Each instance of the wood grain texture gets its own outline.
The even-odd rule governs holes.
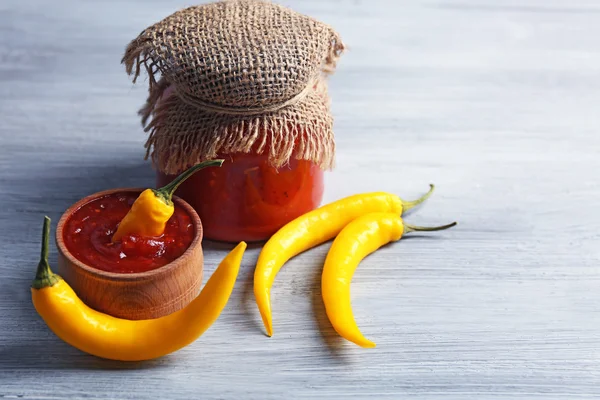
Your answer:
[[[203,231],[200,219],[192,207],[177,196],[173,196],[173,201],[176,207],[181,208],[188,214],[194,227],[195,233],[188,249],[174,261],[158,269],[144,272],[123,274],[99,270],[82,262],[71,253],[64,239],[67,222],[76,211],[86,204],[101,197],[122,193],[140,193],[141,189],[131,188],[118,188],[94,193],[76,202],[65,211],[56,225],[56,246],[59,253],[55,271],[62,276],[84,303],[96,310],[117,317],[131,320],[152,319],[168,315],[183,308],[196,298],[201,288],[203,275],[203,252],[202,245]]]
[[[338,29],[349,48],[330,84],[337,139],[337,169],[326,177],[325,201],[366,190],[388,190],[407,198],[418,196],[433,181],[438,189],[428,203],[405,218],[423,225],[459,220],[459,227],[436,235],[416,235],[386,247],[366,259],[357,270],[352,287],[353,309],[362,332],[379,346],[367,351],[345,342],[335,335],[325,316],[318,283],[328,244],[293,259],[278,275],[272,293],[275,337],[265,338],[252,293],[252,271],[260,248],[248,249],[233,297],[217,322],[193,345],[160,360],[138,364],[107,362],[85,355],[58,340],[35,314],[28,289],[39,254],[39,233],[44,213],[56,220],[69,205],[92,192],[116,187],[153,185],[153,171],[143,159],[145,138],[135,112],[145,99],[144,85],[132,86],[119,63],[125,45],[145,27],[189,3],[181,1],[26,1],[0,1],[0,287],[0,397],[46,398],[179,399],[373,398],[382,399],[600,399],[600,211],[600,135],[600,48],[598,44],[600,5],[594,0],[413,0],[401,1],[282,0],[283,4],[315,16]],[[230,248],[205,242],[205,281]],[[51,264],[56,265],[56,249],[51,250]]]

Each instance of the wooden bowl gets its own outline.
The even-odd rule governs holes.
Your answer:
[[[203,261],[202,241],[203,231],[199,216],[190,205],[177,196],[173,196],[173,202],[188,213],[195,228],[194,237],[188,249],[178,258],[162,267],[150,271],[138,273],[113,273],[97,269],[85,264],[73,256],[66,247],[63,235],[64,226],[70,216],[83,205],[97,198],[116,193],[140,192],[144,189],[126,188],[99,192],[86,197],[71,206],[61,217],[57,225],[56,240],[59,252],[58,263],[58,272],[85,303],[98,311],[117,317],[131,320],[152,319],[167,315],[183,308],[197,296],[202,283]]]

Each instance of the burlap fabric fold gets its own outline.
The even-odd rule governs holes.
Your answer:
[[[145,128],[149,135],[146,145],[147,153],[159,169],[167,173],[176,173],[195,163],[221,154],[255,151],[268,154],[270,163],[278,168],[293,158],[310,160],[327,170],[334,164],[335,144],[326,81],[327,75],[333,72],[344,46],[338,34],[328,25],[284,7],[266,1],[250,0],[231,0],[184,8],[146,29],[128,45],[122,61],[135,82],[143,69],[148,73],[149,93],[147,101],[140,111]],[[166,98],[162,95],[169,86],[174,93]]]

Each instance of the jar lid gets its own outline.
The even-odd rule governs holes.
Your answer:
[[[129,44],[122,61],[126,66],[127,72],[134,75],[134,83],[143,65],[148,73],[151,91],[159,75],[174,87],[181,98],[206,110],[242,110],[273,111],[279,105],[285,106],[304,96],[317,81],[323,72],[332,72],[344,46],[338,34],[326,24],[282,6],[259,0],[230,0],[190,7],[176,12],[146,29]]]

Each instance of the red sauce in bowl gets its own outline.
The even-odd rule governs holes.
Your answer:
[[[112,243],[111,238],[119,223],[129,210],[139,193],[122,192],[100,197],[85,204],[74,212],[68,219],[65,225],[63,236],[67,248],[74,257],[87,265],[103,271],[119,273],[136,273],[149,271],[164,266],[182,255],[190,245],[195,235],[195,231],[191,218],[182,208],[175,205],[175,212],[168,222],[164,234],[158,237],[142,237],[135,235],[127,235],[120,242]]]

